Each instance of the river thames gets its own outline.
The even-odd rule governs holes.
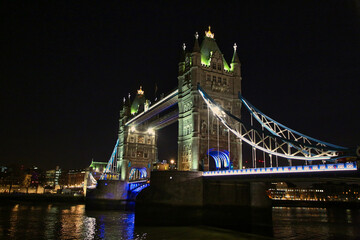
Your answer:
[[[135,216],[134,212],[116,211],[92,211],[85,210],[85,204],[55,203],[51,204],[45,203],[6,203],[2,202],[0,206],[0,239],[140,239],[207,239],[273,239],[254,235],[245,234],[233,231],[202,226],[186,227],[134,227]],[[274,239],[360,239],[360,209],[342,209],[274,207],[272,211]]]

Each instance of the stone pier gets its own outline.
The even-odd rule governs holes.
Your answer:
[[[226,179],[208,178],[202,177],[202,172],[182,171],[168,171],[164,172],[153,172],[151,176],[151,185],[140,193],[136,200],[136,225],[206,225],[271,236],[272,234],[272,222],[271,201],[266,195],[267,185],[265,182],[247,181],[236,179]]]
[[[128,201],[128,182],[119,180],[99,180],[96,189],[87,190],[86,199],[86,209],[116,209],[123,210],[127,209],[132,206],[131,201]]]

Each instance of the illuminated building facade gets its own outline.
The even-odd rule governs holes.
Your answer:
[[[322,183],[314,184],[309,187],[298,187],[291,183],[281,182],[273,183],[272,186],[269,190],[269,196],[274,200],[284,200],[307,201],[330,201],[349,202],[360,201],[360,186],[357,184],[335,183],[327,182],[329,183]]]
[[[124,181],[132,181],[144,179],[149,177],[154,163],[157,159],[157,136],[155,130],[146,125],[136,126],[138,127],[130,126],[126,126],[125,123],[133,116],[147,110],[149,102],[145,97],[144,92],[141,87],[140,87],[135,98],[131,104],[130,101],[130,96],[128,99],[120,113],[119,126],[119,143],[117,151],[117,171],[120,172],[120,179]]]
[[[69,170],[68,174],[67,185],[70,187],[83,187],[84,183],[85,175],[85,170]]]
[[[59,181],[61,174],[61,170],[58,165],[57,167],[56,165],[56,169],[46,171],[45,177],[46,181],[46,185],[52,187],[58,186],[59,185]]]
[[[272,188],[269,189],[270,197],[275,200],[288,200],[309,201],[325,201],[326,197],[323,189],[310,187],[308,188],[296,187],[294,184],[290,183],[283,182],[279,182],[274,184],[273,184]]]
[[[237,94],[241,91],[241,65],[236,50],[236,44],[234,44],[234,51],[232,60],[229,66],[219,48],[209,26],[209,30],[205,32],[204,38],[200,46],[198,40],[198,35],[196,32],[194,46],[192,52],[187,52],[184,43],[183,50],[183,55],[180,61],[179,65],[178,88],[179,92],[178,104],[179,110],[178,131],[178,166],[179,170],[204,170],[204,171],[229,168],[231,164],[234,169],[242,168],[242,148],[240,140],[236,138],[233,134],[229,135],[227,130],[212,114],[208,114],[207,106],[196,89],[198,84],[217,102],[221,104],[223,108],[240,118],[240,112],[241,104]]]

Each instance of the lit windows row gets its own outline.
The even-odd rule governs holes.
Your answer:
[[[148,158],[149,156],[149,154],[147,150],[143,151],[138,151],[140,150],[136,151],[135,149],[132,149],[131,152],[131,157],[144,158]]]
[[[213,84],[216,83],[221,84],[228,85],[228,83],[227,78],[217,77],[218,76],[208,74],[207,77],[207,81],[209,81],[210,83],[210,80]]]
[[[137,140],[136,142],[138,143],[145,144],[145,137],[143,136],[139,136],[138,135]],[[135,137],[130,137],[129,140],[130,143],[135,143]],[[151,138],[146,138],[146,144],[152,144]]]

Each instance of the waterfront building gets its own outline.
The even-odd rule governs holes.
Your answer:
[[[67,175],[67,183],[66,185],[70,188],[81,188],[84,186],[84,182],[86,173],[87,172],[83,169],[79,170],[69,170],[68,174]]]
[[[45,181],[46,185],[52,187],[59,186],[59,181],[61,174],[61,170],[59,166],[56,166],[56,168],[51,170],[47,170],[45,174]]]
[[[360,186],[357,184],[335,183],[327,182],[329,183],[319,183],[313,184],[308,187],[299,187],[291,183],[287,182],[280,182],[276,183],[273,183],[269,190],[269,197],[274,200],[284,200],[307,201],[338,201],[347,202],[356,201],[360,201]]]

